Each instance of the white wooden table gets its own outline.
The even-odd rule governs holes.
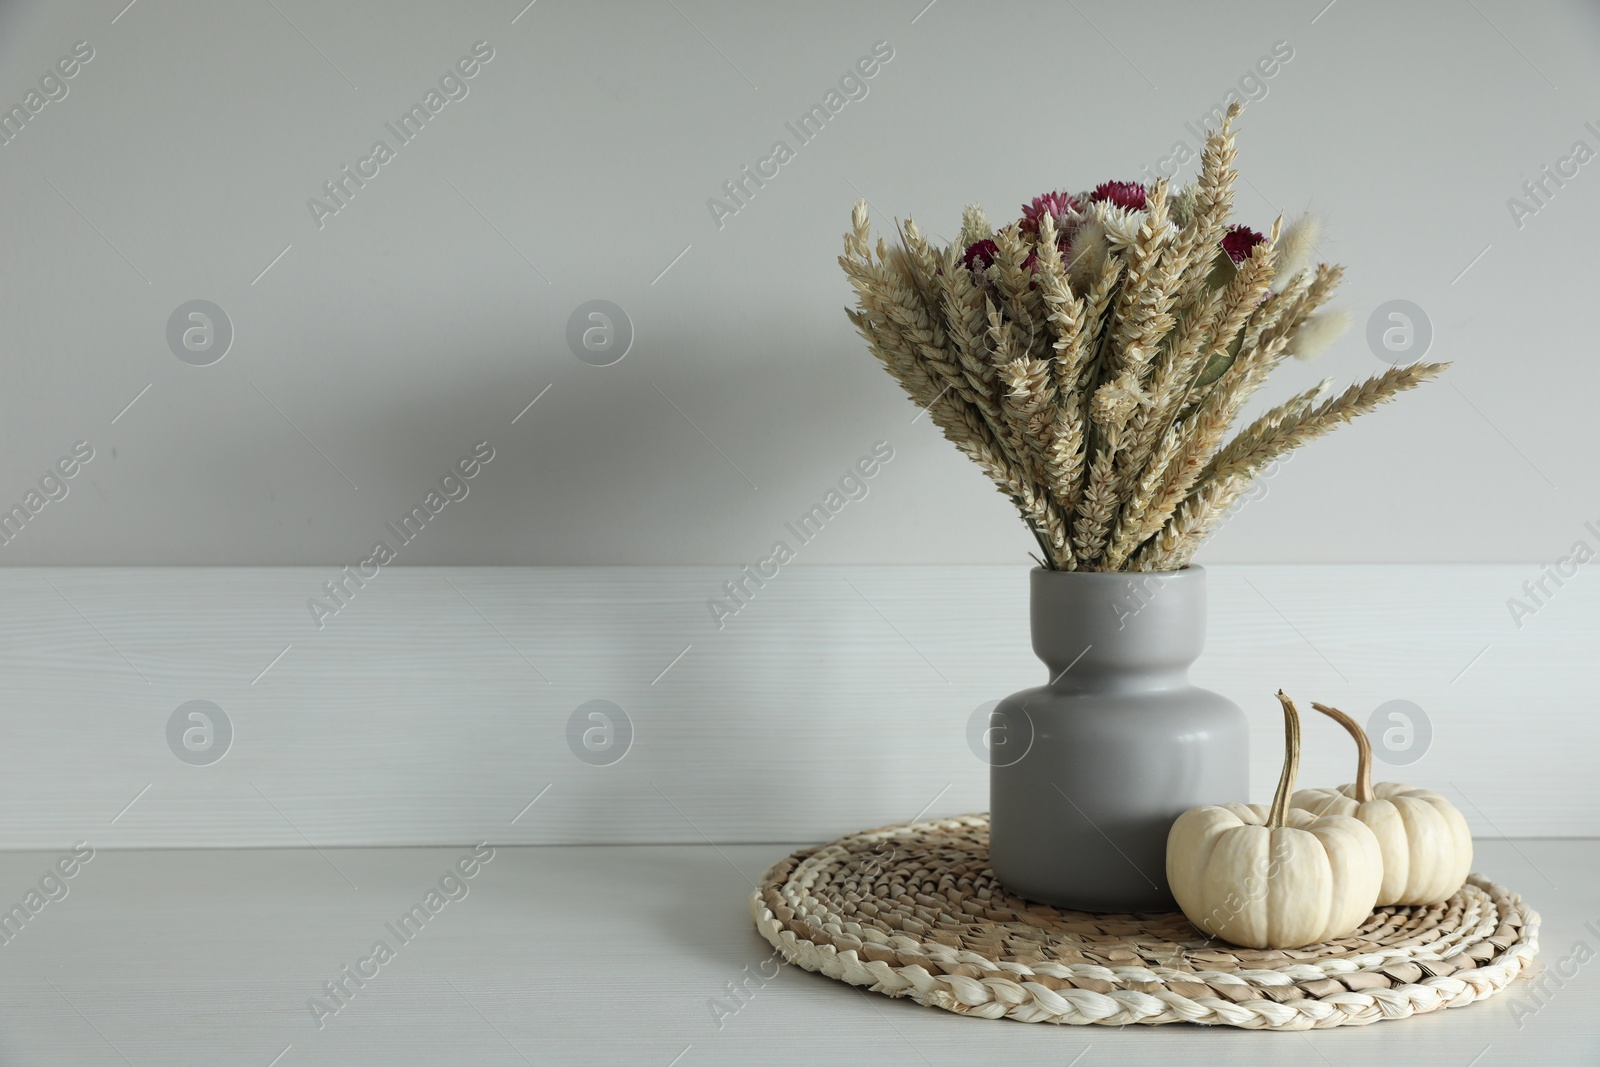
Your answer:
[[[1542,976],[1481,1005],[1367,1027],[1308,1033],[1263,1033],[1180,1025],[1145,1028],[1057,1027],[965,1018],[874,995],[773,962],[744,913],[751,882],[790,845],[501,847],[467,879],[445,884],[454,895],[402,942],[391,928],[470,848],[101,851],[50,890],[61,898],[44,903],[0,949],[0,1064],[245,1065],[249,1067],[352,1064],[415,1065],[624,1064],[651,1067],[769,1063],[1044,1064],[1327,1065],[1398,1063],[1445,1067],[1600,1065],[1600,892],[1600,840],[1480,840],[1477,868],[1521,892],[1542,914]],[[56,863],[58,852],[0,852],[0,904],[18,903]],[[339,1011],[318,1016],[311,1007],[348,964],[372,974],[359,988],[348,978]],[[742,1003],[729,996],[728,984],[777,970],[769,981],[752,978]],[[387,963],[369,955],[380,938],[394,951]]]

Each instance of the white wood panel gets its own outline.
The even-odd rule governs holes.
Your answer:
[[[2,570],[0,847],[59,847],[81,837],[108,846],[420,844],[478,840],[535,843],[816,840],[867,825],[986,808],[987,768],[966,748],[965,723],[978,704],[1043,679],[1027,643],[1024,567],[798,567],[786,568],[719,632],[705,603],[733,573],[729,568],[386,568],[319,632],[306,605],[333,568],[16,568]],[[1254,717],[1252,776],[1259,796],[1271,789],[1281,745],[1274,688],[1340,705],[1363,719],[1384,700],[1413,700],[1432,720],[1432,747],[1418,763],[1379,775],[1427,784],[1457,799],[1480,836],[1600,835],[1600,786],[1591,764],[1600,743],[1593,661],[1600,630],[1600,582],[1580,573],[1519,631],[1505,606],[1535,566],[1303,566],[1212,568],[1210,644],[1194,678],[1240,701]],[[613,766],[588,766],[568,749],[565,728],[574,709],[593,698],[615,701],[633,720],[633,748]],[[227,757],[206,767],[183,764],[166,745],[167,720],[180,703],[208,699],[227,711],[235,732]],[[1353,752],[1341,733],[1321,720],[1308,724],[1303,783],[1347,780]]]
[[[43,908],[0,953],[0,993],[8,1008],[0,1037],[5,1064],[297,1067],[574,1064],[668,1066],[847,1063],[933,1065],[992,1063],[1068,1065],[1171,1064],[1289,1067],[1366,1064],[1466,1067],[1593,1065],[1600,1057],[1593,1007],[1600,994],[1592,886],[1600,871],[1600,841],[1480,841],[1478,868],[1524,895],[1541,914],[1542,975],[1528,977],[1487,1002],[1407,1020],[1300,1033],[1249,1032],[1229,1027],[1056,1027],[967,1018],[872,994],[776,962],[744,912],[751,881],[796,845],[503,848],[405,945],[386,928],[419,901],[466,849],[102,851],[70,881],[70,895]],[[347,981],[344,1005],[321,1026],[307,1003],[365,956],[381,938],[396,954],[359,988]],[[0,853],[0,887],[8,906],[38,880],[57,853]],[[727,990],[749,978],[741,1004]]]

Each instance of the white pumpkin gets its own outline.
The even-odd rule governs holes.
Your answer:
[[[1177,818],[1168,835],[1167,878],[1180,908],[1194,925],[1209,935],[1251,948],[1292,948],[1322,942],[1354,932],[1372,912],[1382,875],[1382,860],[1376,837],[1362,822],[1341,814],[1318,816],[1288,807],[1300,754],[1300,715],[1288,697],[1279,691],[1286,722],[1286,758],[1271,808],[1234,803],[1190,809]]]
[[[1384,872],[1377,905],[1422,905],[1443,902],[1461,888],[1471,868],[1473,849],[1469,826],[1460,811],[1439,793],[1395,782],[1372,783],[1372,751],[1367,732],[1345,712],[1314,702],[1313,707],[1339,722],[1355,739],[1358,750],[1357,781],[1334,789],[1303,789],[1294,794],[1290,806],[1314,814],[1350,815],[1369,827],[1376,836],[1383,856]]]

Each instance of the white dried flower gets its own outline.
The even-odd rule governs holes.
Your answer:
[[[1080,293],[1087,292],[1099,275],[1109,253],[1104,227],[1094,215],[1090,214],[1076,230],[1070,246],[1069,279],[1074,290]]]
[[[1296,274],[1309,264],[1321,233],[1321,219],[1313,214],[1307,213],[1300,216],[1284,230],[1279,249],[1279,258],[1274,290],[1280,289]]]
[[[1091,420],[1102,426],[1119,426],[1125,422],[1135,407],[1148,399],[1147,395],[1140,387],[1138,376],[1133,369],[1103,384],[1094,392],[1090,407]]]
[[[1351,317],[1345,309],[1337,308],[1312,314],[1296,331],[1292,345],[1292,356],[1303,361],[1310,361],[1325,352],[1351,325]]]
[[[1090,206],[1091,215],[1100,223],[1112,253],[1123,254],[1135,243],[1146,218],[1146,211],[1125,209],[1106,201],[1099,201]]]

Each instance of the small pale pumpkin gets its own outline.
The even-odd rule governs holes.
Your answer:
[[[1376,837],[1364,823],[1345,815],[1318,816],[1288,807],[1300,756],[1300,719],[1293,702],[1279,690],[1286,726],[1286,757],[1271,807],[1234,803],[1190,809],[1178,817],[1168,834],[1167,863],[1168,882],[1182,911],[1198,929],[1238,945],[1255,948],[1296,948],[1343,936],[1357,929],[1374,907],[1382,874],[1382,860]]]
[[[1290,806],[1313,813],[1353,816],[1375,832],[1383,857],[1384,873],[1377,900],[1378,905],[1421,905],[1442,902],[1461,888],[1471,868],[1473,849],[1469,827],[1459,810],[1439,793],[1395,782],[1372,783],[1372,749],[1366,730],[1346,713],[1319,703],[1312,707],[1340,723],[1354,738],[1358,751],[1357,781],[1334,789],[1303,789],[1294,794]]]

